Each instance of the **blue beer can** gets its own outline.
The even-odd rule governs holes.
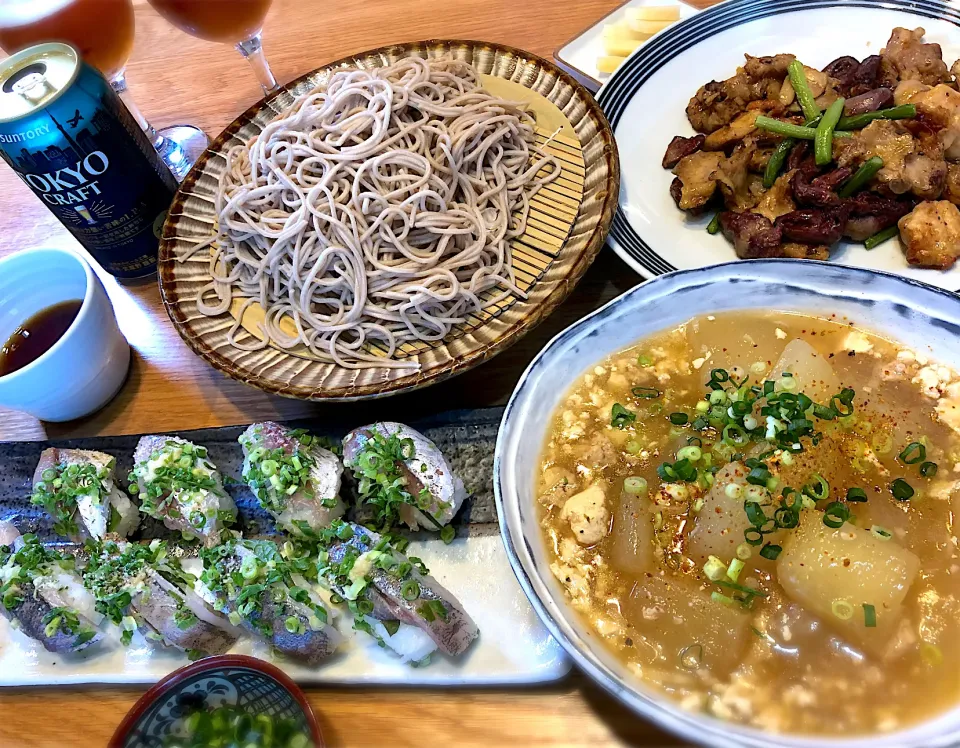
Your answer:
[[[156,272],[158,244],[166,214],[176,190],[176,181],[130,113],[98,71],[83,62],[75,48],[62,43],[46,43],[24,49],[0,63],[0,155],[107,272],[123,280],[144,277]]]

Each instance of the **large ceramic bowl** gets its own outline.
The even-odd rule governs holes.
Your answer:
[[[567,391],[590,365],[646,336],[681,323],[696,315],[741,309],[785,310],[842,314],[869,329],[909,343],[911,349],[931,349],[934,358],[960,369],[960,300],[955,295],[892,275],[817,262],[788,260],[758,260],[667,274],[633,289],[561,333],[545,347],[524,373],[505,411],[496,449],[495,486],[502,534],[512,564],[520,582],[543,621],[576,662],[592,678],[636,712],[691,741],[711,746],[749,746],[911,748],[960,745],[960,708],[904,732],[846,740],[773,735],[682,710],[676,703],[645,689],[568,604],[562,587],[550,572],[548,556],[539,525],[535,489],[537,466],[552,416]]]

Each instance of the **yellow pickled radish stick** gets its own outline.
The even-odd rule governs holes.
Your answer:
[[[680,14],[680,9],[678,5],[666,5],[662,6],[643,6],[630,8],[626,9],[626,15],[628,19],[650,21],[674,21],[679,20]]]
[[[628,20],[628,24],[632,30],[641,33],[652,35],[660,31],[673,23],[673,21],[652,21],[639,19],[637,20]]]
[[[612,73],[624,62],[625,58],[620,56],[604,56],[598,58],[597,64],[597,68],[600,73]]]
[[[618,57],[625,57],[630,54],[639,46],[640,42],[632,39],[609,37],[605,37],[603,40],[604,49],[607,55]]]
[[[608,39],[631,40],[639,42],[648,39],[651,35],[635,31],[628,26],[625,22],[617,22],[619,23],[605,24],[603,31],[603,38]]]

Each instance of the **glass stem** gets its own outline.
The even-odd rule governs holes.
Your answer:
[[[151,142],[158,150],[163,141],[162,137],[150,123],[146,119],[134,101],[128,90],[123,70],[110,81],[110,85],[119,96],[124,105],[148,136]]]
[[[259,82],[265,94],[270,95],[280,90],[262,48],[262,38],[260,32],[249,39],[236,45],[237,50],[250,63]]]

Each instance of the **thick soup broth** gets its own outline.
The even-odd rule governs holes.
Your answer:
[[[537,489],[552,570],[596,634],[649,686],[688,708],[775,731],[823,734],[889,732],[955,706],[960,698],[960,573],[953,514],[960,508],[960,382],[956,373],[910,348],[859,330],[844,320],[785,313],[737,312],[697,318],[592,365],[565,397],[554,418],[542,460]]]

